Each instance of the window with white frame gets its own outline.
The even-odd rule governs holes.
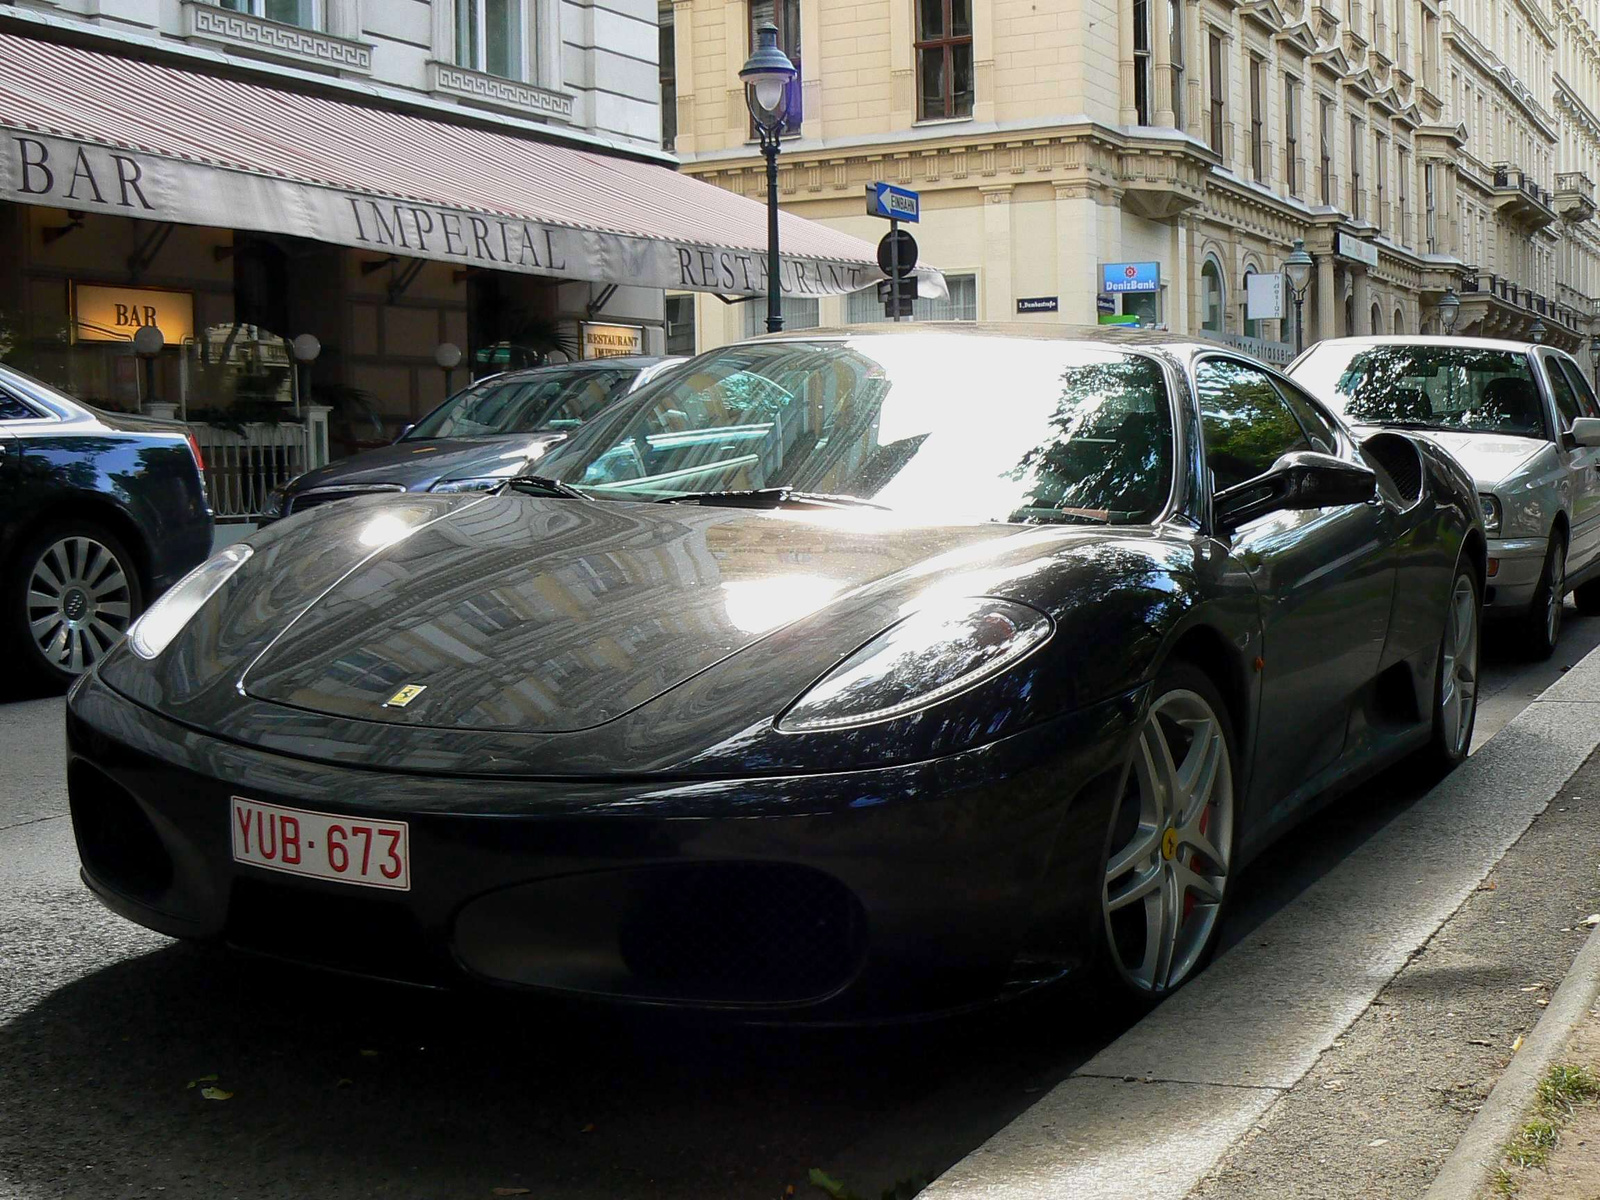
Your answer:
[[[304,28],[319,28],[319,0],[218,0],[219,6],[225,9]]]
[[[927,299],[919,296],[914,303],[911,319],[915,321],[977,321],[976,278],[974,274],[961,275],[945,275],[949,295],[943,299]],[[850,324],[885,323],[890,320],[877,296],[876,287],[849,294],[846,309],[846,321]]]
[[[526,0],[455,0],[456,63],[460,66],[507,78],[520,80],[525,78],[524,53],[526,22]]]

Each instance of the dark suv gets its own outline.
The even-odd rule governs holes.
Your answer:
[[[22,373],[0,366],[0,637],[0,644],[26,672],[65,684],[91,668],[122,635],[148,602],[211,553],[213,519],[205,498],[199,448],[182,424],[97,411]]]
[[[394,444],[358,454],[302,474],[269,494],[258,520],[263,525],[323,503],[371,493],[418,491],[454,492],[486,490],[530,469],[540,456],[604,408],[683,359],[631,356],[590,360],[507,372],[477,380],[407,429]]]

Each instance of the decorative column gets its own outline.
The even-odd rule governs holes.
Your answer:
[[[1172,92],[1173,83],[1171,49],[1171,21],[1169,0],[1150,0],[1152,53],[1152,121],[1156,126],[1171,127],[1176,123]],[[1175,0],[1181,6],[1182,0]]]
[[[677,131],[674,144],[676,153],[687,156],[697,151],[696,113],[698,90],[705,82],[700,76],[693,58],[695,0],[673,0],[674,46],[684,48],[684,69],[677,72]]]
[[[1096,299],[1099,289],[1099,266],[1101,247],[1099,236],[1097,205],[1088,185],[1056,185],[1055,192],[1057,269],[1056,286],[1060,300],[1059,313],[1063,324],[1097,325]],[[1106,247],[1107,257],[1115,258],[1112,248]]]
[[[915,31],[914,0],[893,0],[888,6],[890,54],[890,77],[889,126],[892,131],[903,131],[911,128],[917,120],[917,108],[914,41]]]
[[[1315,304],[1317,340],[1338,336],[1336,321],[1337,305],[1337,290],[1334,258],[1330,251],[1317,253],[1316,261]]]
[[[1012,319],[1014,315],[1012,270],[1013,255],[1011,202],[1014,184],[982,186],[983,256],[984,270],[982,319],[992,321]]]
[[[1126,126],[1137,125],[1138,117],[1135,101],[1135,72],[1133,16],[1132,5],[1125,0],[1120,0],[1115,9],[1118,15],[1118,48],[1120,101],[1119,112],[1119,124]]]

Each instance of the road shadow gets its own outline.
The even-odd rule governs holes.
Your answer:
[[[1094,1047],[1052,1008],[1024,1002],[961,1019],[863,1030],[756,1028],[511,997],[418,992],[289,968],[219,951],[175,945],[105,967],[54,991],[0,1030],[0,1170],[20,1195],[304,1196],[487,1197],[494,1188],[524,1187],[543,1200],[605,1197],[763,1200],[806,1191],[809,1167],[842,1172],[842,1154],[857,1174],[850,1185],[873,1197],[896,1178],[931,1179],[1033,1101],[1027,1082],[1044,1064],[1077,1062]],[[886,1122],[951,1089],[967,1097],[969,1106],[883,1162],[843,1153]],[[226,1101],[203,1098],[208,1085],[232,1094]]]

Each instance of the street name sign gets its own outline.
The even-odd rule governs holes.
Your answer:
[[[1016,310],[1017,314],[1040,312],[1057,312],[1059,308],[1059,298],[1055,296],[1043,297],[1021,298],[1016,299]]]
[[[867,214],[894,221],[919,222],[920,206],[920,193],[880,182],[866,185]]]

